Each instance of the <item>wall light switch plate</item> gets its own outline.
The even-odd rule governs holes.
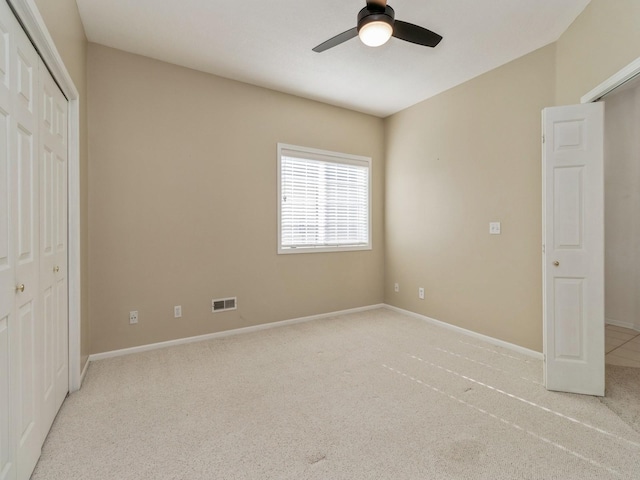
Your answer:
[[[491,222],[490,225],[489,233],[493,235],[500,235],[501,233],[501,223],[499,222]]]
[[[401,291],[400,290],[400,288],[399,283],[395,283],[394,287],[394,291],[397,292]]]

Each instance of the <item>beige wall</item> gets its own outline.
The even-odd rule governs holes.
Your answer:
[[[90,144],[91,166],[89,176],[90,311],[93,353],[373,304],[383,301],[383,180],[384,168],[383,123],[381,119],[182,68],[90,43],[88,53]],[[277,255],[276,214],[276,142],[287,143],[368,156],[373,158],[373,251],[328,254]],[[238,296],[238,311],[211,314],[211,298]],[[139,325],[129,326],[129,310],[139,310]],[[173,319],[173,305],[183,305],[183,319]]]
[[[390,304],[468,329],[539,351],[542,347],[541,244],[541,110],[554,102],[555,45],[546,47],[390,117],[386,122],[386,255],[385,300]],[[492,220],[502,222],[502,235],[489,236],[489,224]],[[425,287],[426,300],[418,300],[418,287]],[[400,283],[400,293],[394,293],[394,282]]]
[[[608,322],[629,327],[640,329],[640,136],[640,85],[632,89],[623,91],[606,97],[605,126],[605,261],[605,313]]]
[[[581,97],[640,56],[640,0],[592,0],[589,5],[557,42],[557,85],[556,100],[558,105],[579,103]]]
[[[385,302],[538,351],[542,351],[541,240],[540,110],[555,104],[579,103],[580,97],[640,56],[640,3],[636,0],[594,0],[555,44],[533,53],[393,116],[386,120],[386,251]],[[502,221],[503,235],[488,236],[489,221]],[[418,300],[417,289],[420,285],[426,288],[426,300]],[[401,293],[393,292],[393,283],[400,282]]]
[[[87,98],[86,61],[87,41],[75,0],[36,0],[36,4],[41,14],[67,69],[69,72],[80,95],[80,190],[81,202],[80,208],[81,216],[81,345],[82,365],[84,365],[90,353],[90,335],[88,281],[88,185]]]
[[[576,103],[581,96],[640,55],[640,4],[635,0],[594,0],[556,43],[387,119],[388,140],[386,255],[388,275],[383,279],[384,126],[378,119],[179,68],[92,45],[90,49],[91,77],[91,177],[88,166],[86,40],[74,0],[35,0],[81,96],[82,359],[95,352],[380,302],[385,297],[387,302],[531,348],[540,350],[539,195],[539,110],[546,105]],[[275,256],[275,143],[280,141],[365,155],[374,157],[374,252]],[[210,298],[238,294],[240,309],[235,313],[209,314]],[[503,236],[490,238],[485,231],[490,220],[503,221]],[[126,318],[130,309],[140,310],[140,325],[131,328]],[[172,319],[172,305],[183,305],[184,318]],[[417,286],[427,288],[426,301],[417,301]],[[402,283],[399,295],[392,291],[394,280]],[[237,194],[241,194],[240,207],[230,207]],[[237,239],[243,235],[254,235],[251,243]]]

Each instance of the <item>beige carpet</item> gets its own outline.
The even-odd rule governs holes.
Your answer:
[[[242,335],[92,363],[81,391],[68,397],[46,442],[33,479],[112,479],[493,479],[640,479],[640,434],[597,398],[548,392],[541,386],[542,362],[383,309]]]
[[[640,433],[640,368],[627,367],[614,365],[606,365],[606,396],[601,399],[602,403],[608,407],[633,428]]]

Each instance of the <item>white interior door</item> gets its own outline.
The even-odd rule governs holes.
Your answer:
[[[13,227],[16,231],[15,254],[15,283],[21,287],[16,289],[15,320],[17,335],[15,346],[18,352],[15,357],[17,407],[16,411],[18,480],[29,477],[39,457],[42,437],[39,402],[41,383],[42,346],[39,341],[38,326],[40,319],[38,296],[39,260],[39,176],[37,130],[38,87],[39,57],[23,31],[17,27],[13,32],[15,49],[11,51],[14,58],[13,68],[16,79],[15,103],[13,109],[15,119],[14,142],[16,146],[16,167],[13,203],[14,218]]]
[[[54,135],[51,146],[56,155],[54,165],[52,183],[55,205],[53,222],[54,226],[55,272],[56,313],[55,334],[56,335],[54,360],[56,392],[56,415],[69,391],[69,299],[68,276],[68,141],[69,103],[53,80],[48,71],[45,70],[51,86],[55,87],[53,96],[54,116]]]
[[[581,105],[548,108],[543,111],[543,213],[544,241],[543,272],[545,383],[547,389],[600,396],[604,395],[604,189],[603,159],[604,103],[592,103]]]
[[[28,480],[40,455],[42,443],[68,389],[67,186],[67,134],[68,104],[5,1],[0,0],[0,480]]]
[[[16,477],[15,446],[13,442],[14,422],[11,413],[15,400],[12,395],[14,379],[11,367],[11,359],[9,347],[12,343],[14,318],[15,279],[14,242],[11,225],[13,215],[12,208],[12,173],[15,169],[13,143],[10,139],[15,135],[15,128],[11,114],[15,89],[11,82],[10,39],[11,26],[3,14],[0,18],[0,480],[8,480]],[[3,3],[0,8],[8,8]]]
[[[39,119],[40,194],[40,296],[42,304],[42,327],[40,331],[43,338],[43,441],[68,391],[68,330],[67,259],[67,102],[43,63],[40,60]]]

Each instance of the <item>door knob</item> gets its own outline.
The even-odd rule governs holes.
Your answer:
[[[560,265],[559,261],[555,261],[554,260],[553,265],[557,267],[558,266]]]
[[[54,270],[55,273],[58,273],[60,269],[59,266],[55,266],[53,270]]]
[[[25,288],[25,286],[24,284],[20,284],[16,286],[16,292],[24,292]]]

